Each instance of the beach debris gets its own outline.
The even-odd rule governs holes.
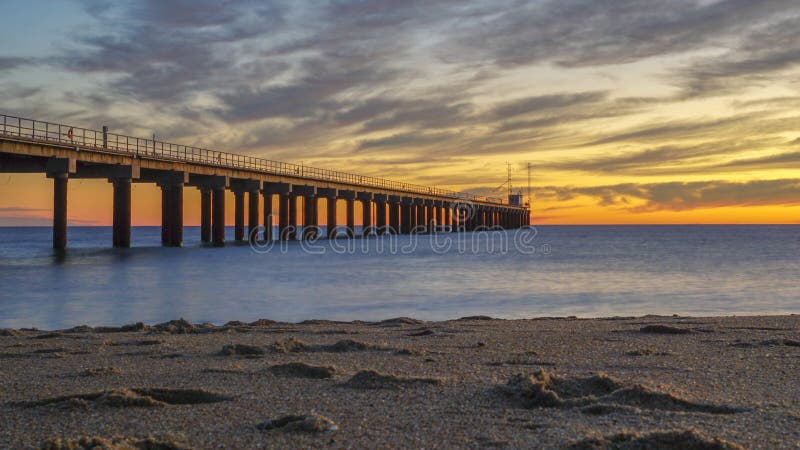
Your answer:
[[[744,450],[741,446],[723,439],[708,437],[699,431],[691,427],[683,430],[657,431],[646,433],[626,432],[599,438],[591,438],[573,443],[566,448],[576,450],[637,449],[674,449],[711,450]]]
[[[303,342],[292,337],[286,339],[281,341],[277,341],[270,346],[270,348],[273,352],[280,353],[296,353],[309,351],[311,350],[311,346]]]
[[[68,439],[58,438],[50,440],[42,444],[40,450],[188,450],[192,448],[184,436],[174,433],[169,433],[161,438],[148,437],[143,439],[128,437],[116,437],[111,439],[96,437],[82,437],[78,439]]]
[[[695,402],[681,398],[669,393],[659,392],[639,384],[629,385],[603,374],[592,375],[587,377],[563,378],[555,376],[541,369],[532,375],[513,375],[505,386],[501,386],[501,391],[530,408],[539,407],[584,407],[594,405],[619,405],[644,409],[711,413],[716,414],[729,414],[743,411],[742,409]]]
[[[318,379],[323,379],[332,378],[337,371],[335,367],[331,366],[317,366],[311,365],[301,362],[294,362],[290,363],[274,365],[269,367],[268,370],[273,373],[280,376],[307,378]]]
[[[665,325],[648,325],[640,328],[640,332],[650,334],[667,334],[671,335],[686,334],[692,333],[690,329],[681,328]]]
[[[338,430],[338,425],[330,419],[324,416],[316,414],[308,414],[306,415],[287,415],[276,419],[272,419],[257,425],[256,428],[262,431],[280,430],[284,432],[331,433]]]
[[[116,367],[104,367],[90,368],[83,371],[82,374],[83,376],[96,377],[114,375],[121,374],[122,370]]]
[[[103,406],[120,407],[153,407],[157,406],[212,403],[231,400],[229,396],[201,389],[137,388],[132,389],[117,389],[93,393],[69,395],[34,401],[16,403],[17,405],[30,407],[45,406],[78,407]]]
[[[439,385],[443,383],[442,379],[438,378],[418,377],[408,377],[381,373],[374,370],[361,370],[344,383],[343,386],[356,389],[401,389],[408,387],[419,385]]]
[[[263,355],[267,352],[260,347],[251,345],[241,344],[231,344],[227,345],[224,345],[220,353],[222,355],[231,355],[254,356],[258,356]]]

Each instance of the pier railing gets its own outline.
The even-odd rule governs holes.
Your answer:
[[[270,174],[297,177],[412,193],[472,201],[478,201],[502,204],[503,200],[499,198],[481,196],[444,189],[325,169],[277,161],[261,158],[142,138],[42,121],[0,114],[2,121],[0,134],[7,136],[27,138],[76,146],[99,151],[114,151],[139,156],[230,168],[252,170]]]

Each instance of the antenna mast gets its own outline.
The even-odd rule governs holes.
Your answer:
[[[508,193],[509,199],[512,194],[511,174],[512,172],[512,163],[510,162],[506,162],[507,168],[507,178],[506,182],[508,185]]]
[[[531,188],[531,163],[529,162],[527,163],[528,179],[527,193],[528,195],[528,205],[530,209],[532,207]]]

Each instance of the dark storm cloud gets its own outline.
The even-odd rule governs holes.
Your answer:
[[[666,2],[655,2],[647,0],[612,0],[600,2],[592,0],[554,0],[542,2],[502,2],[502,7],[496,8],[496,13],[459,27],[459,36],[450,53],[451,57],[476,54],[484,59],[502,66],[513,66],[552,61],[567,67],[607,65],[631,62],[649,57],[690,51],[726,38],[738,36],[742,29],[770,18],[785,16],[800,9],[795,0],[725,0],[703,3],[692,0],[674,0]]]
[[[677,76],[683,81],[679,84],[683,90],[682,97],[687,98],[726,94],[749,84],[763,84],[769,82],[770,77],[800,64],[800,18],[795,17],[775,23],[764,24],[744,36],[735,48],[718,58],[711,58],[698,62],[678,72]],[[786,13],[798,14],[800,8],[796,7]]]
[[[594,198],[598,205],[622,208],[630,212],[639,213],[662,211],[684,211],[696,209],[737,206],[800,205],[800,179],[781,179],[777,180],[760,180],[743,182],[721,181],[686,182],[675,182],[640,184],[629,183],[605,186],[579,187],[560,186],[540,188],[536,188],[536,198],[562,201],[566,201],[584,196]],[[643,205],[634,205],[638,201],[644,201]]]
[[[16,57],[6,57],[0,56],[0,71],[10,70],[27,65],[31,63],[30,59],[26,58]]]

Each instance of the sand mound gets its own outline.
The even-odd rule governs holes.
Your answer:
[[[185,437],[180,436],[176,437],[169,436],[161,439],[149,437],[144,439],[116,437],[112,439],[108,439],[97,437],[83,437],[79,439],[66,439],[58,438],[46,442],[39,448],[42,450],[187,450],[193,448],[187,444]]]
[[[103,333],[126,332],[132,332],[145,331],[151,328],[142,322],[136,322],[136,323],[120,326],[122,327],[96,327],[92,330],[97,333]]]
[[[783,346],[800,347],[800,341],[784,338],[778,338],[776,339],[770,339],[755,343],[751,342],[738,342],[731,344],[735,347],[742,347],[747,348],[752,347],[763,346],[767,347],[774,346]]]
[[[531,376],[515,375],[500,390],[521,402],[527,407],[585,407],[595,405],[604,405],[608,408],[586,409],[588,413],[601,414],[604,410],[610,412],[617,406],[634,407],[632,408],[726,414],[740,412],[740,409],[694,402],[666,393],[658,392],[641,385],[627,385],[604,374],[581,378],[560,378],[541,370]]]
[[[82,376],[96,377],[112,375],[121,374],[122,370],[116,367],[99,367],[97,368],[89,368],[82,372]]]
[[[381,325],[395,326],[404,325],[416,325],[425,323],[424,321],[408,317],[399,317],[383,320],[377,323]]]
[[[295,377],[321,379],[332,378],[336,372],[336,368],[332,366],[315,366],[300,362],[294,362],[292,363],[274,365],[268,368],[269,371],[280,376]]]
[[[265,350],[257,346],[241,344],[224,345],[220,353],[219,354],[228,356],[232,355],[253,356],[257,356],[266,354]]]
[[[277,324],[278,322],[268,319],[259,319],[255,321],[248,324],[249,326],[254,327],[265,327]]]
[[[492,317],[483,315],[476,315],[472,316],[467,316],[456,319],[456,321],[484,321],[499,320]]]
[[[408,333],[407,336],[414,337],[423,336],[427,336],[436,334],[436,331],[431,329],[423,329],[410,333]]]
[[[19,405],[32,407],[40,406],[82,407],[95,406],[128,407],[152,407],[156,406],[213,403],[230,400],[228,396],[200,389],[158,389],[147,388],[143,389],[119,389],[86,394],[79,394],[57,397],[35,401],[19,403]]]
[[[319,351],[334,352],[370,351],[380,351],[393,350],[383,345],[350,339],[345,340],[341,340],[331,345],[324,345],[319,347]]]
[[[665,450],[673,449],[692,450],[741,450],[743,447],[725,440],[708,437],[693,428],[689,428],[684,430],[660,431],[645,434],[635,433],[622,433],[601,438],[588,439],[571,444],[567,448],[575,450],[603,450],[608,449],[631,450],[642,449]]]
[[[668,334],[670,335],[687,334],[691,333],[691,330],[687,329],[681,328],[665,325],[648,325],[640,328],[640,332],[650,334]]]
[[[22,333],[14,329],[0,329],[0,336],[11,337],[19,337],[23,335]]]
[[[343,386],[356,389],[401,389],[418,385],[438,385],[442,384],[442,380],[438,378],[406,377],[388,374],[383,374],[373,370],[361,370],[344,383]]]
[[[273,352],[280,353],[293,353],[306,352],[311,350],[311,346],[301,341],[294,338],[289,338],[282,341],[277,341],[270,346],[270,348]]]
[[[260,430],[265,431],[280,430],[286,432],[305,432],[312,433],[323,432],[330,433],[338,430],[338,426],[330,418],[315,414],[307,415],[289,415],[267,421],[255,426]]]
[[[168,333],[173,334],[185,334],[197,332],[199,328],[185,320],[182,318],[178,320],[173,320],[159,324],[153,326],[152,329],[156,331]]]

